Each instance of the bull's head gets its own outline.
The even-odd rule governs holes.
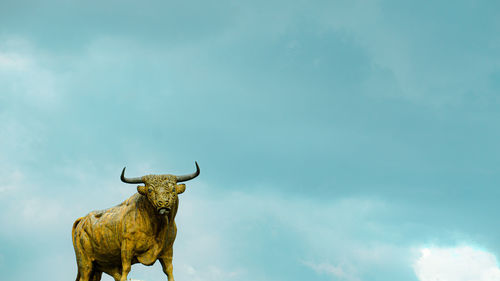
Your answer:
[[[196,172],[191,174],[178,176],[174,175],[147,175],[142,177],[132,178],[127,178],[124,176],[125,168],[122,170],[121,179],[123,182],[132,184],[141,183],[145,186],[138,186],[137,189],[139,193],[147,197],[150,202],[160,215],[166,215],[170,213],[174,207],[177,200],[177,195],[183,193],[186,188],[185,184],[176,184],[179,182],[187,181],[193,179],[199,175],[200,171],[198,164],[195,161],[196,168]]]

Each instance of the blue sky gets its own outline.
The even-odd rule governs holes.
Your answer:
[[[429,281],[438,278],[461,281],[476,275],[479,281],[500,280],[497,259],[500,254],[500,228],[497,224],[500,171],[500,16],[499,1],[351,1],[182,1],[88,1],[76,4],[70,1],[0,1],[0,178],[0,270],[3,280],[66,280],[77,275],[70,235],[72,221],[92,210],[107,208],[123,201],[136,190],[118,181],[124,165],[131,177],[152,173],[189,173],[197,159],[202,172],[181,197],[173,270],[177,280],[392,280]],[[148,281],[165,279],[159,265],[149,267],[134,265],[129,278]],[[470,267],[470,259],[477,263],[468,271],[449,270],[461,262]]]

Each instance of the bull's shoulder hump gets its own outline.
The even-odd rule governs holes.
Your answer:
[[[135,194],[131,196],[126,200],[119,205],[137,205],[138,202],[143,199],[143,196],[137,193],[135,193]]]
[[[122,213],[123,212],[123,208],[127,208],[135,206],[140,198],[138,193],[135,194],[119,204],[110,208],[98,210],[94,210],[90,212],[84,217],[80,218],[79,220],[86,218],[99,219],[103,216],[107,214],[109,215]]]

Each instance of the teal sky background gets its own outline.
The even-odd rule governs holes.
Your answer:
[[[114,206],[135,193],[135,187],[121,183],[118,176],[125,165],[130,176],[158,173],[184,174],[193,171],[195,159],[200,164],[201,175],[187,185],[176,221],[179,229],[174,250],[174,274],[177,280],[270,280],[427,281],[416,274],[415,264],[422,248],[470,246],[500,257],[499,197],[500,167],[500,2],[496,1],[214,1],[4,1],[0,1],[0,226],[0,271],[3,280],[67,280],[76,278],[76,265],[71,240],[72,221],[90,211]],[[158,263],[151,268],[135,264],[129,277],[145,281],[166,280]]]

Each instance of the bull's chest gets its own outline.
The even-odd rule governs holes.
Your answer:
[[[138,261],[143,264],[147,265],[151,265],[152,264],[156,261],[163,250],[164,246],[164,243],[160,243],[154,239],[145,239],[147,240],[140,241],[136,246],[135,254]]]
[[[168,246],[171,246],[172,242],[168,236],[167,228],[156,235],[147,234],[141,235],[140,239],[135,241],[135,256],[139,262],[145,265],[152,265],[162,254]]]

